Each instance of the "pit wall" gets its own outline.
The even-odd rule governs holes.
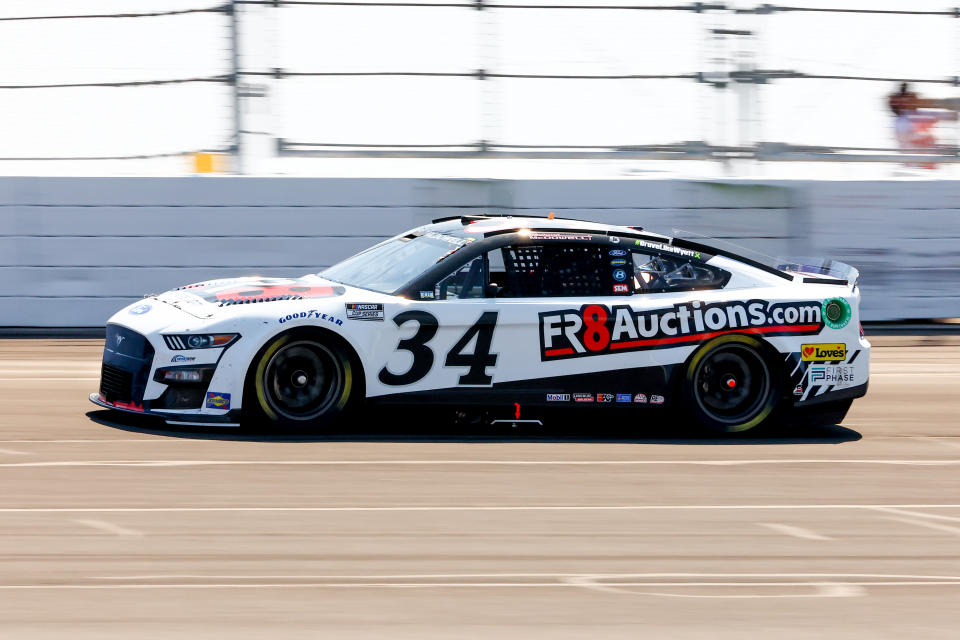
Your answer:
[[[719,238],[771,255],[828,256],[854,265],[862,271],[862,319],[875,321],[960,316],[960,182],[923,180],[842,181],[546,180],[395,179],[252,178],[236,177],[118,178],[0,177],[0,327],[100,327],[114,311],[145,294],[211,278],[250,274],[285,276],[314,272],[390,236],[442,216],[486,212],[565,216],[646,228],[669,235],[675,228]]]

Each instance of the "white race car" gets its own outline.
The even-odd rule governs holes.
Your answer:
[[[100,390],[89,398],[102,407],[160,416],[175,424],[236,426],[242,424],[313,427],[328,426],[359,405],[412,403],[498,410],[519,419],[549,408],[622,408],[640,412],[676,408],[708,428],[732,432],[753,428],[777,415],[795,413],[841,420],[853,399],[867,393],[870,345],[859,327],[857,269],[830,260],[763,261],[704,244],[650,233],[637,228],[553,218],[465,216],[438,220],[385,241],[318,274],[289,279],[251,277],[201,282],[149,297],[116,313],[107,324]]]

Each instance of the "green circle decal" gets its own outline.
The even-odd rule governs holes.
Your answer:
[[[822,313],[825,325],[833,329],[842,329],[849,323],[852,313],[850,304],[843,298],[832,298],[824,301],[822,305]]]

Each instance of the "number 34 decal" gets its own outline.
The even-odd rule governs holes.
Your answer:
[[[468,367],[468,371],[459,377],[459,385],[489,385],[492,381],[492,376],[487,374],[486,369],[495,366],[498,355],[490,353],[492,340],[498,317],[498,312],[484,312],[447,353],[444,365],[450,367]],[[399,327],[412,322],[417,323],[417,329],[413,336],[399,340],[397,351],[409,351],[414,359],[409,369],[401,374],[396,374],[383,367],[380,371],[378,377],[383,384],[394,386],[413,384],[426,376],[432,368],[435,359],[434,352],[428,344],[435,336],[439,328],[439,324],[435,316],[427,312],[413,310],[400,313],[393,318],[393,322]],[[477,340],[473,353],[463,353],[466,347],[476,335]]]

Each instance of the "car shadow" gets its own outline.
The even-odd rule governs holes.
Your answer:
[[[253,428],[179,427],[166,424],[162,419],[107,410],[92,410],[86,414],[92,421],[105,427],[127,432],[181,439],[253,442],[395,442],[454,443],[458,442],[603,443],[679,445],[771,445],[836,444],[859,441],[863,436],[858,432],[842,425],[790,426],[775,426],[739,434],[708,433],[678,422],[668,421],[638,426],[616,418],[600,422],[591,419],[588,427],[582,416],[545,418],[542,426],[501,424],[467,423],[438,415],[426,417],[418,410],[398,410],[393,408],[389,414],[372,412],[354,419],[358,426],[354,430],[341,426],[327,432],[309,433]]]

